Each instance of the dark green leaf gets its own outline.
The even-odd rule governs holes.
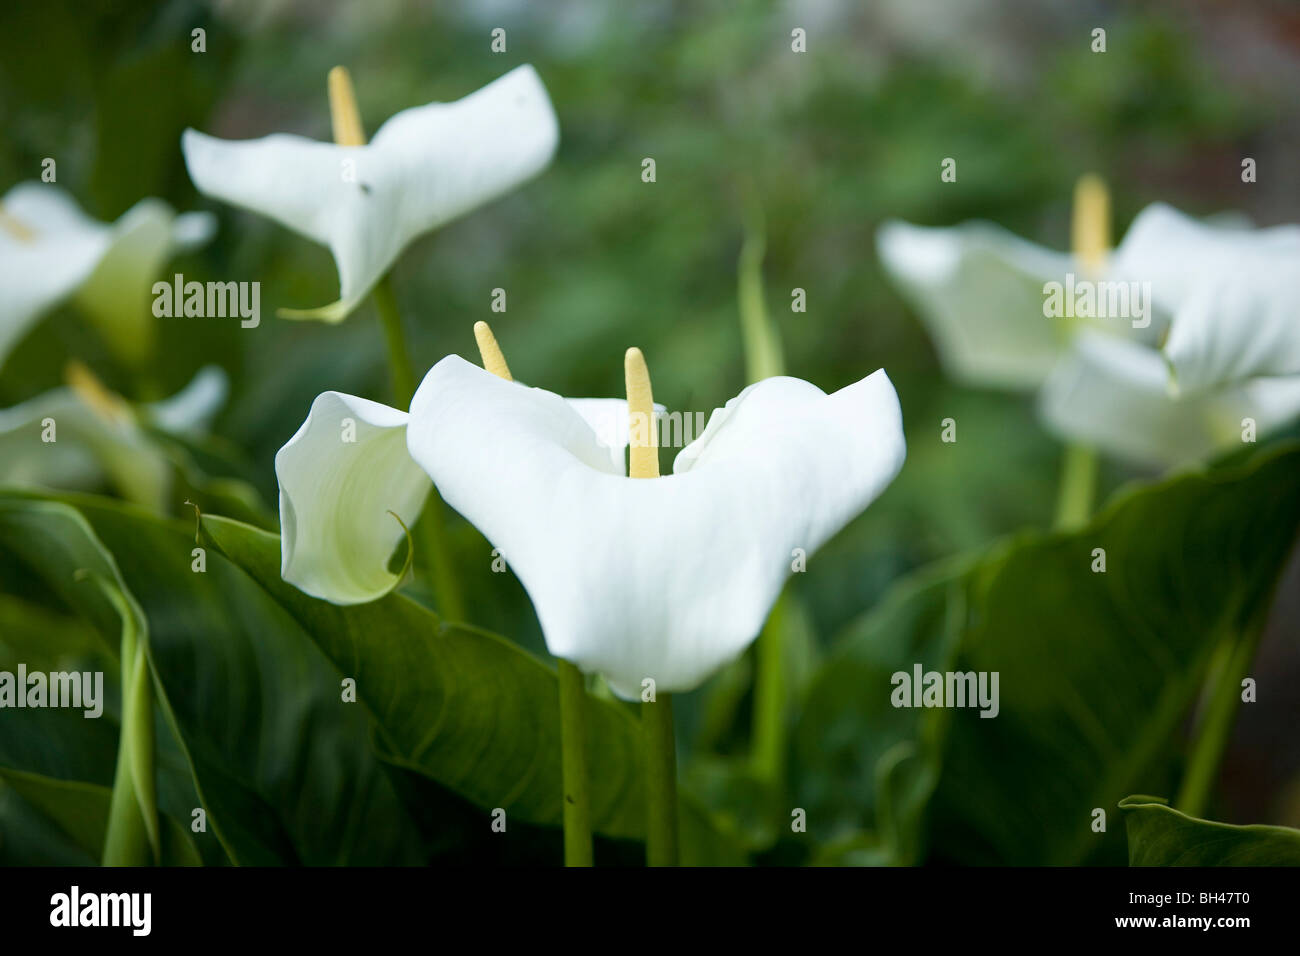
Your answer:
[[[1130,866],[1300,866],[1300,830],[1279,826],[1257,825],[1237,826],[1191,817],[1168,806],[1166,801],[1157,797],[1134,795],[1119,801],[1127,830]]]

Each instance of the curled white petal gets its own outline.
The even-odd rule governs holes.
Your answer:
[[[1179,389],[1186,392],[1236,384],[1255,378],[1300,374],[1300,252],[1288,269],[1256,276],[1238,275],[1222,278],[1212,277],[1198,284],[1176,313],[1164,349]]]
[[[883,266],[924,321],[948,373],[970,384],[1012,389],[1037,388],[1058,357],[1064,341],[1061,323],[1044,315],[1044,283],[1063,280],[1072,267],[1069,256],[1034,245],[991,223],[973,222],[949,228],[920,227],[893,220],[883,225],[877,233],[877,247]]]
[[[84,214],[69,194],[53,184],[30,182],[15,186],[3,199],[4,213],[30,234],[23,238],[0,228],[0,361],[45,311],[72,297],[118,358],[135,365],[146,359],[153,349],[155,333],[150,300],[152,282],[168,258],[179,252],[192,250],[210,239],[216,220],[205,212],[177,216],[169,204],[157,199],[142,199],[113,223],[102,223]]]
[[[1117,279],[1151,282],[1152,296],[1157,306],[1168,313],[1176,313],[1207,278],[1224,279],[1238,276],[1257,277],[1280,271],[1294,272],[1300,253],[1300,226],[1282,226],[1265,229],[1252,229],[1211,225],[1186,215],[1162,202],[1145,207],[1134,220],[1112,258],[1111,271]]]
[[[1127,340],[1085,331],[1047,380],[1040,395],[1040,411],[1046,423],[1063,438],[1095,446],[1110,454],[1140,465],[1167,467],[1200,463],[1215,454],[1241,445],[1244,419],[1254,419],[1258,435],[1287,422],[1300,412],[1300,380],[1256,381],[1245,386],[1190,393],[1176,392],[1170,387],[1165,361],[1159,352]]]
[[[155,511],[169,511],[173,468],[167,454],[139,423],[136,413],[124,405],[113,412],[92,408],[72,389],[61,386],[0,412],[0,484],[60,490],[97,490],[107,482],[127,499]],[[225,372],[212,365],[201,370],[180,393],[144,408],[152,423],[167,431],[203,431],[225,400],[227,388]]]
[[[207,430],[217,414],[225,404],[229,394],[229,379],[224,369],[214,364],[202,367],[183,389],[167,399],[147,405],[146,411],[153,423],[167,431],[177,433]]]
[[[412,456],[433,477],[446,501],[480,529],[512,566],[534,603],[550,652],[606,677],[618,694],[633,697],[648,677],[664,692],[689,690],[754,640],[798,553],[810,554],[879,495],[901,468],[905,452],[898,398],[883,371],[831,395],[797,379],[771,378],[746,391],[683,472],[652,480],[628,479],[613,471],[593,431],[560,397],[542,390],[517,388],[452,355],[427,374],[413,402],[407,442]]]
[[[217,228],[217,218],[210,212],[189,212],[178,214],[172,224],[171,237],[171,250],[173,254],[180,254],[194,251],[206,245],[215,235]]]
[[[318,309],[281,311],[286,316],[338,321],[349,314],[413,239],[513,189],[544,169],[558,144],[558,123],[544,87],[531,66],[521,66],[468,96],[451,103],[433,103],[399,112],[381,127],[367,146],[345,147],[282,134],[241,142],[225,141],[187,129],[181,143],[192,181],[202,193],[270,217],[307,238],[330,247],[340,275],[340,300]]]
[[[89,277],[111,242],[111,228],[84,215],[70,196],[58,186],[29,182],[17,185],[3,198],[3,211],[8,218],[30,234],[19,235],[0,227],[0,363],[42,314],[70,296]]]
[[[276,453],[275,466],[279,487],[283,578],[307,593],[340,605],[372,601],[392,590],[400,578],[388,570],[389,561],[404,533],[394,514],[409,528],[413,525],[432,486],[427,476],[412,460],[406,449],[407,414],[382,404],[338,392],[324,392],[315,399],[307,419],[292,438]]]

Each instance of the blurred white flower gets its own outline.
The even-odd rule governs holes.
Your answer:
[[[1300,414],[1300,391],[1288,382],[1265,377],[1300,369],[1300,336],[1295,319],[1300,280],[1300,231],[1291,226],[1260,230],[1204,224],[1158,202],[1142,210],[1113,254],[1098,253],[1091,263],[1031,244],[987,222],[944,229],[888,222],[877,235],[881,262],[926,323],[948,373],[973,385],[1039,391],[1039,407],[1046,425],[1065,438],[1143,465],[1168,466],[1196,462],[1242,441],[1243,420],[1250,419],[1261,434]],[[1140,284],[1149,290],[1155,320],[1143,329],[1123,320],[1048,318],[1044,313],[1048,283],[1064,283],[1074,273],[1095,276],[1099,282]],[[1167,333],[1166,360],[1157,347]]]
[[[53,184],[26,182],[13,187],[0,202],[0,365],[17,343],[44,313],[71,297],[100,333],[117,358],[135,366],[149,358],[156,340],[151,300],[152,282],[168,258],[206,243],[215,231],[215,218],[209,213],[176,214],[166,202],[151,198],[141,200],[113,223],[102,223],[87,216],[66,191]]]
[[[1290,422],[1300,411],[1300,378],[1260,378],[1194,392],[1171,389],[1167,363],[1156,348],[1113,336],[1084,330],[1049,375],[1039,394],[1039,412],[1049,428],[1073,441],[1093,446],[1138,465],[1162,467],[1196,464]]]
[[[174,465],[166,451],[149,431],[153,428],[179,436],[205,432],[228,396],[228,380],[222,368],[206,365],[180,392],[160,402],[134,406],[104,388],[83,366],[73,361],[68,368],[68,385],[44,393],[11,408],[0,410],[0,485],[61,490],[95,490],[107,483],[126,499],[155,511],[168,512]]]
[[[1244,384],[1254,379],[1300,374],[1300,226],[1290,225],[1255,231],[1214,229],[1194,222],[1165,223],[1165,250],[1157,253],[1160,237],[1154,238],[1152,260],[1130,265],[1157,273],[1181,262],[1199,279],[1193,283],[1165,282],[1166,300],[1161,304],[1173,316],[1164,350],[1179,391],[1190,392]]]
[[[384,123],[367,146],[356,117],[335,133],[342,146],[281,133],[241,142],[221,140],[190,129],[183,134],[182,147],[191,179],[202,193],[271,218],[297,233],[329,247],[339,271],[340,299],[329,305],[309,310],[279,310],[282,316],[338,322],[351,313],[412,240],[511,190],[540,172],[550,162],[558,142],[558,124],[546,90],[533,68],[525,64],[454,103],[434,103],[402,111]]]

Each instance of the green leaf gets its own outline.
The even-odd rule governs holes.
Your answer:
[[[1172,790],[1179,770],[1182,725],[1199,692],[1213,648],[1223,637],[1241,632],[1270,597],[1300,525],[1300,448],[1291,443],[1219,469],[1185,473],[1122,493],[1085,528],[1070,534],[1028,534],[994,547],[965,570],[939,569],[898,585],[888,599],[849,631],[816,680],[795,742],[796,791],[809,808],[809,832],[821,826],[826,839],[879,830],[882,844],[894,840],[904,861],[919,837],[948,862],[1032,864],[1122,863],[1124,848],[1118,826],[1098,834],[1091,829],[1094,808],[1111,808],[1129,792]],[[920,663],[925,670],[998,673],[1000,713],[981,719],[978,708],[894,709],[889,700],[891,675]],[[891,755],[898,767],[886,766],[886,753],[899,742],[910,742],[911,750]],[[1106,553],[1105,573],[1091,570],[1098,547]],[[882,794],[892,799],[882,823]]]
[[[73,499],[104,545],[116,556],[122,578],[149,620],[148,655],[155,681],[156,709],[165,720],[155,729],[159,742],[159,802],[178,818],[189,819],[193,807],[207,809],[208,833],[196,836],[207,860],[219,853],[237,864],[423,863],[423,842],[396,790],[387,767],[370,751],[370,720],[360,709],[340,702],[339,676],[286,614],[252,581],[217,552],[206,553],[206,572],[192,571],[193,523],[162,521],[139,510],[103,499],[79,497]],[[77,771],[100,727],[55,733],[56,728],[33,726],[0,742],[0,757],[17,746],[24,761],[7,765],[95,783],[112,780],[102,765],[90,776]],[[65,505],[19,495],[3,497],[8,513],[23,515],[24,539],[42,560],[50,582],[70,581],[86,561],[70,542],[69,523],[57,520],[58,510],[78,515]],[[69,604],[92,616],[104,616],[90,587],[68,592]],[[41,754],[52,742],[68,751],[63,764],[52,768]],[[0,536],[0,550],[16,547],[13,535]]]
[[[77,617],[49,608],[42,604],[15,595],[0,593],[0,669],[13,670],[20,661],[26,663],[29,669],[54,670],[70,670],[85,669],[82,664],[95,662],[95,669],[101,669],[111,661],[111,656],[95,630]]]
[[[562,819],[557,680],[554,671],[501,637],[469,627],[442,623],[435,614],[397,593],[368,604],[342,607],[309,597],[281,579],[279,537],[222,517],[204,516],[203,531],[293,617],[341,673],[356,680],[357,695],[377,721],[377,745],[388,760],[425,775],[484,808],[504,808],[509,819],[558,827]],[[593,830],[609,838],[641,839],[644,831],[639,728],[625,706],[593,698],[588,722]],[[698,862],[738,859],[729,839],[717,833],[692,801],[683,800],[683,859]]]
[[[1258,825],[1231,825],[1192,817],[1168,806],[1166,799],[1134,794],[1120,801],[1128,837],[1130,866],[1300,866],[1300,830],[1280,826]]]
[[[38,567],[56,589],[62,587],[71,599],[92,604],[101,629],[116,626],[121,650],[122,686],[132,688],[124,697],[121,713],[121,734],[116,747],[117,765],[103,858],[108,865],[138,865],[162,860],[158,816],[154,721],[147,662],[147,625],[142,612],[125,586],[114,563],[81,516],[67,505],[45,502],[0,500],[0,531],[12,550],[24,555],[29,565]]]
[[[920,814],[938,777],[939,747],[949,714],[946,710],[901,709],[890,706],[891,674],[920,662],[925,670],[948,670],[961,634],[969,562],[949,561],[909,578],[892,589],[880,607],[864,617],[833,649],[810,687],[794,740],[789,784],[797,795],[797,804],[807,809],[809,832],[819,844],[841,844],[858,852],[864,842],[870,844],[872,861],[900,865],[917,862],[920,854]]]
[[[482,808],[504,807],[514,823],[554,825],[560,819],[555,676],[544,665],[501,638],[464,628],[443,628],[432,612],[397,596],[362,608],[338,608],[307,597],[279,580],[279,538],[236,522],[205,517],[203,525],[248,566],[256,582],[217,548],[207,547],[205,572],[192,571],[193,531],[185,522],[168,522],[104,498],[69,497],[113,554],[150,624],[149,653],[160,713],[167,719],[159,738],[171,737],[208,814],[210,834],[234,863],[421,863],[429,851],[472,854],[494,839]],[[634,839],[640,837],[639,728],[625,706],[595,702],[590,742],[599,759],[595,785],[605,836]],[[743,862],[736,843],[687,797],[681,812],[685,858],[697,862]],[[76,772],[94,735],[34,726],[0,743],[48,755],[50,739],[69,741],[72,752],[53,774],[102,783],[111,778],[111,762],[88,777]],[[3,497],[28,525],[25,540],[37,542],[52,504],[30,494]],[[407,772],[429,778],[418,808],[408,804]],[[47,561],[50,579],[69,578],[82,561]],[[452,794],[477,802],[481,835]],[[359,704],[341,701],[342,678],[357,679]],[[28,752],[18,769],[52,772]],[[165,781],[160,780],[160,802],[170,807]],[[61,553],[58,546],[33,548],[40,555]],[[94,593],[68,595],[72,607]],[[58,528],[43,533],[58,545]],[[487,852],[501,855],[500,840]]]
[[[0,780],[91,860],[98,861],[105,839],[110,814],[111,790],[107,787],[83,782],[62,780],[0,767]],[[201,866],[202,861],[188,831],[169,815],[160,814],[161,835],[161,861],[163,865],[184,866]],[[0,836],[0,859],[4,858],[4,839]],[[5,829],[5,817],[0,817],[0,833]],[[30,859],[16,859],[11,862],[34,862]]]
[[[496,635],[442,622],[434,613],[397,594],[365,605],[341,607],[309,597],[280,578],[280,538],[224,518],[204,516],[203,528],[225,555],[236,562],[300,623],[303,629],[345,676],[355,679],[359,698],[373,712],[382,735],[377,743],[389,759],[430,776],[485,808],[499,808],[528,822],[558,825],[561,820],[557,685],[551,670]],[[612,837],[638,837],[642,827],[635,728],[613,705],[595,702],[590,734],[593,755],[592,806],[594,829]]]

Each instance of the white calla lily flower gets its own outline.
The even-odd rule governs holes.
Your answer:
[[[388,570],[388,562],[405,530],[415,523],[433,483],[412,460],[406,448],[407,413],[376,402],[337,392],[325,392],[314,399],[309,415],[297,432],[276,454],[275,465],[279,488],[283,578],[308,594],[340,604],[364,603],[384,595],[398,583],[399,577]]]
[[[205,431],[228,395],[228,380],[222,368],[205,366],[178,394],[159,402],[135,407],[104,389],[84,367],[74,363],[69,368],[70,385],[56,388],[0,412],[0,485],[72,490],[93,490],[108,482],[126,499],[156,511],[166,510],[172,482],[173,464],[146,426],[179,435]]]
[[[1273,377],[1300,371],[1300,323],[1295,321],[1300,289],[1300,229],[1290,227],[1256,230],[1244,225],[1200,222],[1160,202],[1147,206],[1134,220],[1120,245],[1108,254],[1109,208],[1104,186],[1094,177],[1084,177],[1076,191],[1074,255],[1064,255],[1029,243],[990,223],[967,223],[951,228],[924,228],[896,222],[883,225],[877,237],[881,262],[926,323],[948,373],[969,384],[1037,390],[1044,423],[1066,440],[1084,447],[1093,446],[1138,464],[1166,466],[1196,462],[1239,441],[1247,418],[1263,433],[1299,413],[1295,389]],[[1093,283],[1097,302],[1123,284],[1129,290],[1115,300],[1133,303],[1138,294],[1148,312],[1140,321],[1090,316],[1047,318],[1048,282],[1069,286],[1067,275]],[[1168,332],[1163,357],[1155,345]]]
[[[1170,389],[1167,364],[1158,350],[1141,344],[1091,331],[1083,331],[1049,376],[1039,395],[1040,412],[1046,424],[1064,438],[1094,446],[1133,463],[1146,466],[1171,467],[1194,464],[1242,444],[1244,430],[1255,437],[1285,424],[1300,413],[1300,377],[1251,380],[1242,384],[1193,392]]]
[[[1175,315],[1163,350],[1176,388],[1185,393],[1243,384],[1257,378],[1300,374],[1300,248],[1277,267],[1277,271],[1266,274],[1205,281]]]
[[[1144,210],[1131,227],[1128,240],[1116,257],[1115,270],[1120,276],[1151,281],[1155,303],[1172,318],[1164,351],[1178,389],[1185,392],[1244,385],[1252,379],[1300,373],[1300,226],[1291,225],[1257,229],[1247,227],[1225,228],[1201,223],[1161,203]]]
[[[150,356],[155,339],[150,299],[153,280],[167,259],[205,244],[215,232],[215,219],[210,213],[176,213],[166,202],[153,198],[141,200],[113,223],[102,223],[86,215],[68,193],[56,185],[28,181],[12,188],[0,202],[0,363],[42,315],[65,300],[73,299],[119,359],[135,365]]]
[[[413,401],[406,434],[411,457],[431,476],[444,500],[480,529],[511,566],[532,598],[550,653],[604,676],[616,693],[629,698],[640,695],[643,679],[654,679],[657,694],[691,690],[755,639],[798,554],[811,554],[879,495],[902,467],[905,449],[898,397],[883,370],[830,395],[802,380],[780,377],[753,384],[715,413],[702,437],[678,454],[673,476],[627,479],[610,461],[589,424],[558,395],[509,383],[453,355],[428,372]]]
[[[1063,280],[1072,267],[1071,256],[1039,247],[992,223],[974,222],[947,228],[916,226],[896,220],[882,224],[877,234],[878,253],[884,268],[923,320],[947,372],[957,380],[973,385],[1015,390],[1037,388],[1060,356],[1066,338],[1061,324],[1043,317],[1044,283]]]
[[[1185,309],[1193,315],[1185,324],[1196,325],[1196,316],[1206,317],[1205,289],[1239,277],[1248,281],[1231,305],[1242,316],[1234,328],[1248,329],[1254,317],[1284,319],[1273,275],[1289,271],[1293,290],[1300,253],[1300,230],[1293,227],[1260,230],[1204,224],[1160,202],[1142,209],[1117,247],[1090,276],[1078,258],[1030,243],[993,224],[974,222],[947,228],[919,227],[899,222],[884,223],[876,237],[883,266],[925,322],[947,371],[960,381],[989,387],[1032,390],[1041,385],[1058,359],[1068,351],[1072,337],[1080,331],[1105,331],[1134,341],[1151,342]],[[1045,284],[1066,281],[1067,272],[1099,282],[1149,283],[1151,302],[1161,319],[1147,330],[1137,330],[1126,320],[1063,321],[1044,316]],[[1170,354],[1176,365],[1183,355],[1186,332],[1171,341],[1180,350]],[[1287,356],[1300,354],[1300,345],[1293,345]],[[1270,330],[1270,343],[1284,334]],[[1264,345],[1242,342],[1241,350]]]
[[[283,578],[311,596],[343,605],[368,602],[383,596],[400,583],[400,575],[389,570],[389,561],[408,527],[413,526],[433,485],[429,476],[408,453],[408,413],[373,401],[338,392],[324,392],[314,400],[309,415],[294,436],[276,454],[275,465],[279,488]],[[613,421],[627,421],[626,401],[607,399],[569,399],[569,404],[595,435],[603,466],[613,473],[622,469],[628,431],[610,427]]]
[[[1171,317],[1200,298],[1204,284],[1242,278],[1261,282],[1273,275],[1289,271],[1293,278],[1300,267],[1300,226],[1284,226],[1256,229],[1240,225],[1227,226],[1199,221],[1163,203],[1154,203],[1143,209],[1133,221],[1122,245],[1115,251],[1111,269],[1116,278],[1151,282],[1155,304]],[[1261,290],[1262,298],[1270,298],[1275,290],[1270,287]]]
[[[401,111],[386,122],[367,145],[338,145],[280,133],[240,143],[215,138],[190,129],[183,134],[182,147],[191,179],[204,194],[266,216],[331,250],[339,272],[340,296],[333,304],[309,310],[279,310],[282,316],[338,322],[351,313],[412,240],[513,189],[539,173],[551,160],[558,142],[558,124],[546,90],[532,66],[517,68],[477,91],[451,103],[434,103]],[[347,142],[363,142],[359,128],[335,135]],[[358,125],[353,108],[343,112],[347,123]]]

